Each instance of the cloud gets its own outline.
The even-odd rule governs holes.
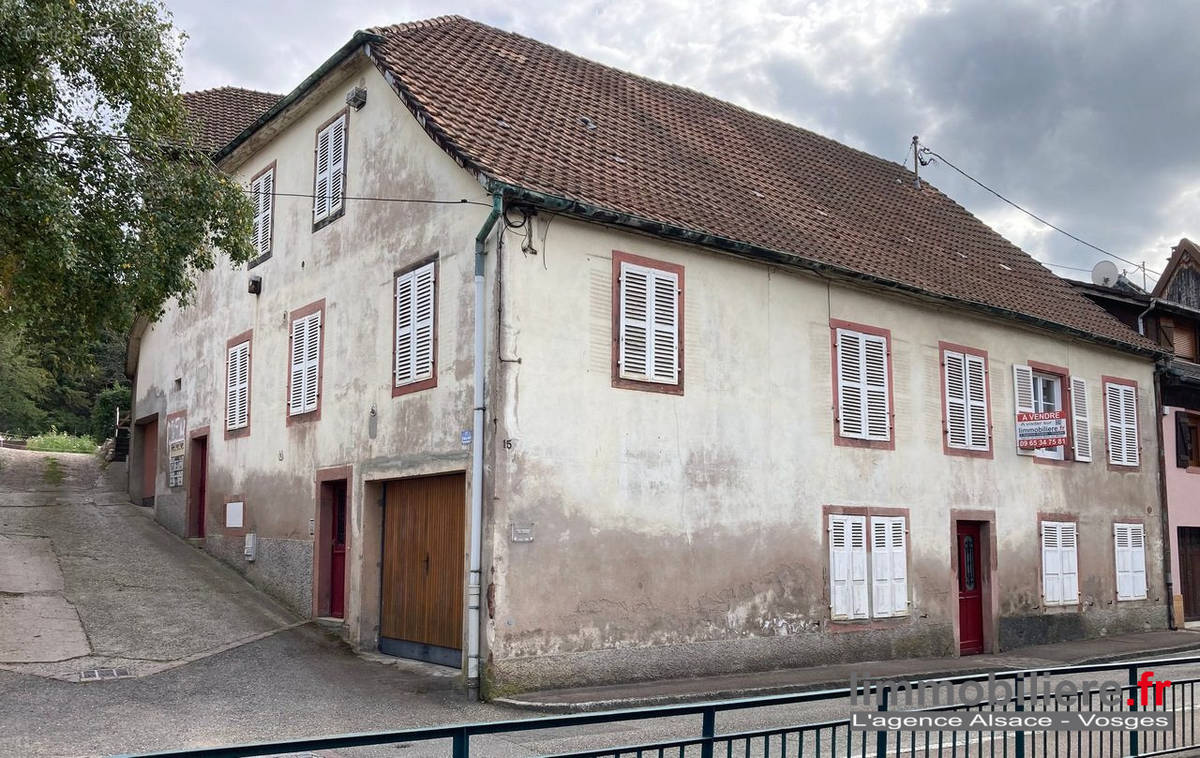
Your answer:
[[[1200,123],[1200,89],[1194,85],[1193,30],[1200,27],[1200,3],[1178,0],[1135,3],[1112,0],[992,2],[988,0],[889,0],[697,2],[558,2],[531,0],[516,6],[464,0],[446,6],[414,1],[387,4],[355,0],[336,3],[173,0],[167,3],[190,38],[184,57],[185,83],[190,89],[232,84],[281,92],[290,91],[358,29],[455,12],[639,74],[687,86],[803,126],[894,161],[905,160],[912,135],[1002,193],[1061,226],[1119,255],[1161,269],[1179,236],[1200,234],[1200,151],[1196,150],[1195,124]],[[1088,269],[1101,255],[1027,219],[942,164],[925,167],[922,175],[1036,257]]]

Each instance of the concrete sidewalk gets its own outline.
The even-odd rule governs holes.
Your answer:
[[[958,675],[1150,658],[1193,650],[1200,651],[1200,631],[1157,631],[1029,647],[996,654],[944,658],[900,659],[685,679],[531,692],[494,700],[499,704],[544,712],[564,713],[780,694],[801,691],[847,687],[851,676],[924,679]]]

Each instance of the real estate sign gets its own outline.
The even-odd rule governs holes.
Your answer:
[[[1032,449],[1056,447],[1066,444],[1067,432],[1066,412],[1062,410],[1043,412],[1021,412],[1016,414],[1016,424],[1017,444],[1019,449]]]

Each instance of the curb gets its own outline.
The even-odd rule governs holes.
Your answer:
[[[797,693],[845,687],[845,680],[839,680],[775,685],[760,687],[743,687],[671,694],[605,699],[567,703],[561,702],[542,702],[511,697],[494,698],[491,702],[522,710],[553,714],[567,714],[619,709],[638,708]],[[1057,663],[1046,667],[1091,665],[1123,661],[1134,661],[1146,658],[1200,649],[1200,634],[1195,642],[1141,650],[1135,652],[1097,656]],[[955,676],[966,676],[998,672],[1024,670],[1019,666],[982,666],[974,668],[953,670],[936,669],[906,673],[904,677],[931,679]]]

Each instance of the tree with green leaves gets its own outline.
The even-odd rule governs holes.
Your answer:
[[[252,208],[241,187],[218,170],[196,144],[179,96],[180,74],[178,55],[182,39],[158,0],[0,0],[0,219],[0,327],[21,335],[28,350],[45,351],[83,362],[104,333],[125,332],[136,313],[156,317],[171,297],[186,303],[197,273],[213,267],[217,249],[236,262],[249,261]]]

